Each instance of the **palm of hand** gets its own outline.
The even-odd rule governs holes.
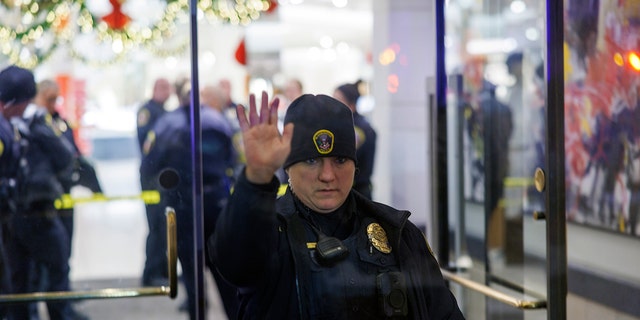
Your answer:
[[[276,97],[269,105],[267,93],[263,91],[261,103],[260,113],[258,113],[254,94],[250,96],[250,105],[248,117],[244,110],[244,106],[238,106],[237,112],[238,118],[243,134],[243,138],[246,160],[246,173],[247,177],[251,182],[258,183],[268,183],[272,179],[274,174],[284,163],[290,151],[290,146],[293,129],[293,124],[286,125],[282,134],[278,131],[277,124],[277,109],[279,102]]]
[[[252,127],[243,134],[243,139],[245,146],[245,153],[247,164],[251,166],[269,168],[274,172],[283,165],[290,151],[290,142],[284,140],[276,126],[262,124]]]

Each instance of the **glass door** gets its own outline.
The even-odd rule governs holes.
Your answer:
[[[454,284],[453,289],[458,292],[465,314],[488,319],[563,319],[566,294],[566,245],[564,223],[563,165],[549,166],[564,163],[563,141],[555,142],[547,137],[562,137],[562,4],[553,4],[554,9],[539,1],[513,0],[473,1],[441,1],[440,57],[438,62],[438,126],[444,126],[446,151],[440,155],[438,170],[447,172],[447,197],[439,196],[439,201],[447,201],[448,227],[454,241],[447,252],[452,254],[439,257],[452,269],[444,273]]]

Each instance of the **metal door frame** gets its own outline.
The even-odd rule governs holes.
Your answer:
[[[497,292],[484,284],[467,280],[447,271],[442,271],[446,278],[485,295],[518,308],[547,307],[547,319],[562,320],[567,318],[566,298],[568,293],[567,286],[567,257],[565,201],[565,157],[564,138],[564,65],[563,61],[564,7],[563,1],[547,0],[545,12],[546,28],[545,79],[547,93],[546,100],[545,120],[547,124],[545,142],[546,147],[545,172],[546,180],[544,193],[545,199],[547,296],[547,301],[523,301],[502,296]],[[437,204],[437,249],[439,261],[443,267],[449,267],[449,238],[448,219],[449,215],[447,185],[447,154],[446,121],[440,121],[446,118],[447,107],[446,98],[447,79],[445,59],[444,37],[445,33],[444,12],[446,0],[435,0],[436,41],[436,79],[434,115],[436,129],[432,132],[438,136],[432,140],[436,150],[434,157],[434,177],[438,178],[434,193]]]

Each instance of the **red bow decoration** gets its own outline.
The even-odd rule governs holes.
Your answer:
[[[247,63],[246,52],[245,43],[245,39],[243,38],[237,48],[235,52],[235,57],[239,64],[246,65]]]
[[[270,0],[269,3],[269,7],[266,11],[267,14],[271,14],[271,13],[275,12],[276,9],[278,5],[278,1],[276,0]]]
[[[125,14],[122,11],[122,4],[127,0],[109,0],[114,10],[109,14],[103,17],[102,19],[111,29],[118,30],[122,30],[128,24],[131,19]]]

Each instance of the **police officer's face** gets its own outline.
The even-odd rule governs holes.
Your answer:
[[[290,180],[290,185],[293,192],[306,206],[315,211],[321,213],[328,213],[332,212],[341,206],[345,201],[353,184],[355,171],[355,164],[353,160],[347,158],[337,157],[321,157],[295,163],[287,170]]]
[[[59,95],[59,90],[56,88],[49,88],[44,90],[45,91],[41,93],[42,95],[42,100],[43,106],[50,112],[48,113],[53,113],[56,109],[56,107]]]

